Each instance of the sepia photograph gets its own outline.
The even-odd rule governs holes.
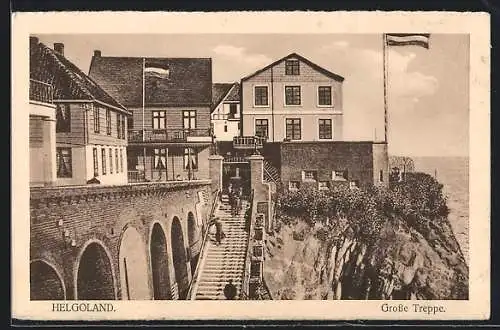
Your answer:
[[[388,317],[404,314],[446,315],[446,301],[471,302],[471,192],[470,184],[471,134],[471,34],[459,31],[454,33],[396,27],[378,32],[250,32],[220,31],[211,33],[163,32],[74,32],[31,30],[23,42],[29,49],[26,81],[16,78],[27,91],[25,139],[29,148],[27,163],[29,232],[24,232],[29,259],[29,302],[46,301],[46,312],[106,313],[118,310],[113,301],[229,300],[290,301],[378,301],[377,310]]]

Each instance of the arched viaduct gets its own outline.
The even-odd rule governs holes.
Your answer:
[[[185,298],[199,255],[202,238],[213,199],[210,181],[190,181],[106,186],[89,186],[46,188],[31,188],[30,205],[31,214],[30,269],[30,286],[31,300],[112,300],[116,299],[131,300],[164,300]]]

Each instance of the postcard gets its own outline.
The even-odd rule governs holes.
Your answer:
[[[129,12],[13,13],[12,54],[12,193],[12,318],[24,320],[201,320],[217,319],[280,320],[481,320],[490,316],[490,125],[490,25],[487,13],[419,12],[221,12],[217,13]]]

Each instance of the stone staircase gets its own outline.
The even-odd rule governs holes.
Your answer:
[[[193,292],[194,300],[224,300],[226,299],[223,293],[224,287],[231,278],[237,289],[237,296],[240,294],[242,281],[244,273],[248,239],[248,234],[245,228],[245,222],[244,215],[249,206],[248,201],[242,201],[242,207],[240,213],[233,217],[231,214],[228,195],[221,195],[221,202],[214,215],[219,218],[222,223],[222,227],[226,237],[219,246],[215,245],[215,234],[209,234],[200,264],[200,270]]]

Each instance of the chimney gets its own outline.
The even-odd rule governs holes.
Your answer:
[[[34,46],[38,44],[39,42],[39,41],[38,37],[30,36],[30,46]]]
[[[54,43],[54,50],[62,55],[64,55],[64,44],[62,43]]]
[[[101,57],[101,51],[99,50],[94,50],[94,57]]]

